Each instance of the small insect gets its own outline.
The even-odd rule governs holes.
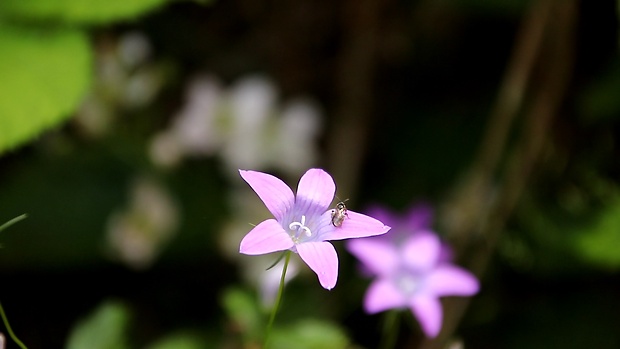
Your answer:
[[[332,209],[331,216],[331,220],[332,224],[336,227],[340,227],[346,218],[348,218],[347,209],[345,203],[344,205],[344,201],[339,201],[341,202],[338,202],[335,209]]]

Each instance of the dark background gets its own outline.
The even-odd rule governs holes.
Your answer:
[[[459,263],[481,276],[482,292],[472,299],[459,324],[440,337],[440,342],[454,334],[469,348],[620,348],[620,258],[619,121],[620,117],[617,2],[611,1],[367,1],[254,1],[234,0],[209,3],[170,2],[131,20],[86,28],[95,57],[91,95],[101,96],[102,62],[99,58],[126,33],[140,31],[153,47],[148,59],[164,76],[155,98],[131,109],[108,97],[110,128],[96,137],[82,131],[78,116],[0,158],[0,221],[6,221],[25,212],[30,217],[0,234],[0,298],[15,332],[31,349],[63,347],[76,324],[107,299],[120,300],[133,314],[128,336],[133,347],[142,347],[167,333],[186,329],[204,335],[205,347],[239,347],[220,295],[231,285],[242,285],[240,266],[223,252],[219,241],[225,224],[235,218],[248,221],[229,198],[232,187],[250,191],[239,178],[227,175],[222,154],[189,157],[172,169],[160,169],[150,161],[147,149],[151,137],[168,126],[184,103],[184,92],[192,78],[204,72],[217,76],[226,89],[247,75],[261,73],[270,78],[279,91],[279,102],[304,94],[315,99],[321,110],[322,131],[315,141],[319,156],[312,165],[324,168],[334,176],[339,190],[357,211],[377,202],[401,212],[421,199],[435,206],[435,230],[454,246]],[[129,187],[138,173],[152,177],[173,196],[181,215],[176,233],[149,267],[136,271],[106,253],[105,225],[112,211],[128,206]],[[336,242],[341,262],[339,284],[331,293],[322,289],[311,274],[289,283],[281,314],[282,323],[305,315],[336,322],[356,345],[376,348],[381,334],[381,317],[364,315],[360,305],[368,281],[358,275],[353,258]],[[410,313],[401,324],[399,348],[428,347]],[[293,173],[269,165],[264,170],[281,176],[293,187],[304,170]],[[513,109],[501,93],[508,86],[524,93]],[[513,113],[504,135],[493,122]],[[530,66],[521,55],[524,45],[534,52]],[[531,31],[541,24],[543,38],[538,45]],[[486,158],[491,148],[500,151],[497,160]],[[446,306],[446,318],[459,313]],[[516,75],[525,83],[510,85]]]

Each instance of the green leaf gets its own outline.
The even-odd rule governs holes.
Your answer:
[[[108,0],[104,1],[94,0],[2,0],[0,3],[0,14],[4,14],[5,17],[28,21],[36,21],[93,24],[101,24],[113,21],[124,20],[134,18],[167,2],[169,0]]]
[[[257,340],[264,329],[265,324],[259,307],[254,296],[243,290],[236,288],[230,288],[225,291],[222,297],[222,303],[227,314],[230,319],[234,323],[234,327],[238,329],[245,341]]]
[[[206,348],[206,344],[198,336],[190,334],[181,333],[168,336],[163,339],[158,341],[154,344],[148,347],[148,349],[202,349]]]
[[[298,322],[292,326],[282,327],[277,327],[274,331],[271,343],[272,349],[286,349],[290,348],[303,349],[321,349],[325,348],[338,349],[343,349],[348,347],[350,341],[340,328],[335,325],[325,321],[306,319]]]
[[[620,253],[618,247],[620,244],[620,196],[615,201],[606,207],[601,211],[588,229],[577,235],[575,242],[576,252],[586,261],[597,266],[615,270],[620,269]]]
[[[0,24],[0,75],[2,79],[0,86],[0,153],[30,140],[46,129],[56,125],[68,118],[79,103],[90,82],[91,64],[91,54],[87,38],[82,32],[74,30],[38,30],[18,28]]]
[[[530,190],[523,198],[518,211],[518,219],[521,232],[505,234],[499,252],[515,266],[528,269],[534,273],[552,274],[556,276],[562,274],[587,271],[591,272],[593,268],[609,271],[620,270],[620,254],[617,247],[620,243],[620,188],[614,183],[596,174],[582,174],[580,179],[573,178],[569,185],[562,183],[557,184],[562,189],[555,189],[545,195],[540,188]]]
[[[129,348],[125,335],[126,329],[129,322],[129,311],[121,303],[111,301],[103,304],[92,314],[76,326],[71,332],[66,349],[125,349]]]
[[[580,116],[583,121],[595,123],[600,121],[605,122],[616,120],[620,114],[620,101],[617,97],[617,92],[620,87],[620,64],[617,58],[608,66],[604,69],[600,75],[590,84],[584,88],[583,93],[579,94],[578,105]]]

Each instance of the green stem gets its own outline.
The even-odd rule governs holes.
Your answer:
[[[284,288],[286,271],[290,260],[291,252],[289,249],[285,254],[285,260],[283,268],[278,292],[270,317],[266,331],[264,342],[263,349],[267,349],[274,320],[280,304]]]
[[[12,219],[0,226],[0,231],[1,231],[18,222],[26,218],[28,216],[25,214],[23,214],[19,216]]]
[[[0,304],[0,314],[7,330],[10,336],[13,340],[14,342],[18,344],[20,348],[24,349],[28,349],[27,348],[17,337],[12,330],[12,329],[9,323],[4,310],[1,303]]]
[[[384,321],[383,335],[382,342],[380,348],[385,349],[390,349],[394,348],[398,336],[399,324],[399,310],[391,310],[387,312]]]

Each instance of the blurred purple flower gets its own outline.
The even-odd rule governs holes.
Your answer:
[[[440,331],[443,317],[440,296],[471,296],[479,291],[479,282],[472,273],[451,263],[446,254],[446,246],[441,243],[437,235],[429,229],[430,219],[423,224],[418,224],[423,213],[419,208],[414,207],[404,219],[400,219],[385,209],[382,214],[377,215],[387,224],[394,226],[390,233],[380,237],[361,239],[348,242],[347,249],[361,261],[368,272],[376,277],[365,294],[364,307],[367,313],[375,313],[396,308],[409,308],[420,323],[422,329],[428,337],[435,337]]]
[[[412,233],[424,230],[430,230],[431,228],[433,217],[433,209],[428,203],[418,203],[410,208],[403,218],[386,208],[379,205],[373,206],[366,211],[367,214],[372,216],[383,222],[390,222],[395,225],[391,229],[390,234],[383,235],[384,238],[391,240],[397,243],[411,236]]]
[[[317,275],[322,288],[332,289],[337,282],[338,270],[338,257],[332,244],[326,241],[379,235],[386,233],[390,228],[374,218],[349,210],[348,216],[338,228],[332,224],[332,211],[329,207],[335,195],[335,183],[328,173],[320,169],[310,169],[300,179],[296,196],[284,182],[273,176],[265,173],[254,171],[240,170],[240,175],[254,190],[276,219],[266,219],[253,228],[240,242],[240,254],[257,255],[286,250],[290,250],[299,254],[301,258]]]
[[[435,234],[432,227],[433,222],[434,210],[431,205],[425,202],[421,202],[411,206],[405,214],[399,215],[388,209],[379,205],[372,206],[365,212],[370,216],[374,217],[383,222],[390,222],[391,229],[389,233],[380,236],[396,245],[400,245],[414,234]],[[439,258],[440,262],[448,262],[452,261],[453,253],[451,248],[446,244],[441,244],[441,246]]]

